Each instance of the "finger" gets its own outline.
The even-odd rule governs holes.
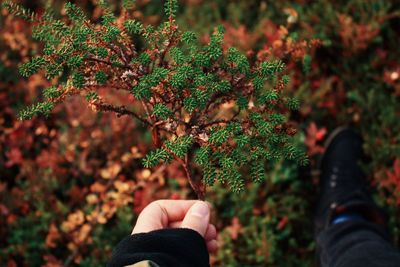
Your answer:
[[[197,201],[188,211],[183,220],[181,226],[183,228],[188,228],[197,231],[200,235],[204,237],[206,231],[209,224],[210,216],[210,208],[208,204],[206,202],[202,201]]]
[[[197,202],[196,200],[159,200],[151,203],[141,212],[134,228],[132,234],[140,233],[144,233],[155,230],[162,229],[168,226],[168,222],[178,221],[182,221],[191,206]]]
[[[168,227],[171,228],[180,228],[182,223],[182,221],[175,221],[177,222],[173,222],[169,223]]]
[[[217,238],[217,233],[216,228],[213,224],[209,224],[204,237],[205,240],[208,241],[212,240]]]
[[[207,228],[206,232],[204,236],[204,239],[207,241],[209,241],[217,238],[217,233],[216,228],[213,224],[209,224]],[[182,221],[176,221],[178,222],[173,222],[168,225],[169,228],[181,228]]]
[[[215,240],[208,241],[207,244],[207,249],[209,253],[215,253],[218,249],[218,242],[214,239]]]

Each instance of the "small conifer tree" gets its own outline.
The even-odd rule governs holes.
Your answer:
[[[166,21],[158,26],[146,25],[129,17],[130,9],[135,7],[134,1],[124,0],[119,20],[104,0],[97,4],[104,11],[99,23],[92,23],[79,7],[71,3],[64,4],[65,18],[57,19],[49,9],[39,15],[11,2],[1,4],[12,14],[30,21],[33,25],[32,37],[44,44],[42,53],[20,67],[21,76],[27,77],[41,70],[48,79],[57,81],[54,85],[43,90],[43,101],[28,107],[20,112],[20,119],[29,119],[36,115],[48,116],[55,105],[72,95],[83,95],[96,111],[113,112],[119,116],[128,115],[146,125],[151,132],[155,149],[144,157],[143,164],[147,169],[176,160],[182,165],[192,188],[200,199],[204,199],[205,187],[217,181],[228,184],[233,192],[243,191],[246,176],[256,182],[264,180],[266,161],[272,162],[283,157],[294,160],[301,164],[306,164],[307,159],[303,151],[294,145],[293,136],[296,131],[287,121],[287,110],[295,110],[300,105],[296,99],[282,96],[282,90],[290,78],[284,74],[285,64],[280,60],[261,62],[245,56],[235,48],[223,49],[224,28],[219,27],[214,30],[207,45],[201,45],[192,31],[183,32],[179,30],[175,20],[177,9],[177,0],[167,0],[165,5]],[[100,87],[126,91],[135,97],[131,107],[120,106],[107,102],[96,93]]]

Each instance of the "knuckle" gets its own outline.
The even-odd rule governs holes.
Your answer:
[[[162,207],[165,203],[165,200],[163,199],[159,199],[161,200],[157,200],[151,203],[155,205],[154,206]]]

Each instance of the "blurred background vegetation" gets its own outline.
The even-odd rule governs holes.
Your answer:
[[[214,205],[214,220],[220,233],[220,251],[212,257],[212,266],[313,266],[314,248],[312,219],[318,181],[315,169],[317,159],[323,150],[322,144],[328,133],[338,125],[349,124],[360,131],[365,141],[364,148],[370,160],[364,167],[373,186],[376,199],[389,213],[389,230],[397,246],[400,241],[400,3],[395,0],[318,0],[245,1],[201,0],[181,0],[177,24],[183,29],[189,29],[201,35],[201,41],[206,42],[215,27],[222,24],[226,28],[225,41],[227,45],[233,45],[250,54],[262,51],[284,57],[289,54],[300,59],[288,66],[291,81],[286,92],[301,99],[301,109],[290,117],[300,130],[297,141],[306,148],[312,160],[308,168],[300,169],[293,163],[284,161],[269,167],[267,180],[259,184],[249,184],[244,194],[235,195],[219,184],[210,189],[206,199]],[[104,266],[116,243],[130,232],[138,213],[151,201],[160,198],[189,198],[193,196],[181,169],[174,165],[154,170],[145,169],[141,164],[142,155],[151,148],[151,136],[141,125],[127,117],[118,118],[112,114],[97,114],[90,110],[83,99],[75,96],[57,108],[49,119],[39,117],[28,121],[17,121],[17,112],[24,106],[41,97],[41,90],[50,84],[40,73],[25,80],[18,74],[18,66],[40,51],[41,45],[31,40],[31,25],[8,15],[7,11],[1,9],[0,25],[0,262],[10,266]],[[134,16],[147,24],[158,24],[163,18],[163,0],[137,0]],[[38,13],[50,6],[62,15],[64,1],[52,0],[34,1],[17,1]],[[91,0],[75,1],[95,21],[101,16]],[[318,38],[319,46],[304,53],[304,41]],[[128,105],[130,100],[118,94],[112,96],[115,100]],[[118,13],[120,1],[115,1],[115,12]]]

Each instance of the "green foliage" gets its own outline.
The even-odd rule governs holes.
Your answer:
[[[142,77],[137,85],[133,87],[132,92],[135,97],[141,100],[144,99],[149,99],[152,95],[151,88],[157,86],[161,80],[165,78],[168,73],[168,70],[163,68],[155,68],[151,74]]]
[[[232,161],[226,158],[224,158],[221,163],[222,165],[222,171],[221,171],[219,179],[223,182],[227,182],[232,192],[236,193],[240,193],[244,191],[244,187],[245,185],[242,176],[236,168]]]
[[[45,75],[48,80],[49,80],[60,75],[63,71],[64,69],[62,65],[57,63],[53,63],[55,64],[47,64],[45,67],[46,73]]]
[[[73,75],[72,82],[73,86],[75,86],[77,88],[82,88],[84,85],[85,81],[85,77],[83,73],[82,72],[78,72]]]
[[[276,61],[268,62],[262,62],[260,65],[260,75],[265,78],[270,77],[274,77],[274,75],[283,71],[285,67],[285,64],[280,60],[274,60]]]
[[[124,25],[128,33],[129,32],[131,34],[141,34],[143,31],[143,25],[139,21],[133,20],[128,20],[124,22]]]
[[[58,90],[59,89],[55,86],[51,86],[43,90],[43,96],[44,96],[46,100],[50,100],[56,98],[60,96],[62,92]]]
[[[166,106],[160,103],[156,103],[158,104],[154,105],[153,114],[158,117],[164,120],[165,120],[172,115],[172,111]]]
[[[3,8],[9,10],[11,14],[12,14],[17,17],[30,21],[32,21],[36,20],[36,14],[28,9],[25,8],[15,3],[8,1],[6,1],[1,4],[1,8]]]
[[[286,122],[286,117],[281,114],[273,113],[275,114],[271,114],[269,120],[272,124],[277,125],[282,124]]]
[[[197,38],[195,33],[190,31],[189,31],[182,33],[182,39],[185,43],[189,44],[194,42]]]
[[[165,15],[166,13],[167,17],[175,18],[177,10],[178,10],[178,1],[176,0],[166,0],[165,2],[165,6],[164,11],[165,9]]]
[[[148,65],[151,61],[151,60],[150,56],[146,53],[141,53],[143,54],[140,54],[138,58],[139,62],[143,65]]]
[[[96,92],[90,91],[92,92],[88,92],[86,95],[86,100],[89,102],[94,101],[98,99],[98,94]]]
[[[79,56],[74,56],[70,58],[69,58],[67,62],[67,64],[71,69],[75,69],[80,67],[83,62],[83,58]]]
[[[54,104],[50,102],[42,102],[32,105],[21,111],[20,111],[19,115],[19,119],[21,120],[25,120],[30,119],[35,116],[40,115],[49,116],[50,113],[54,107]]]
[[[208,186],[213,186],[218,176],[217,172],[216,171],[215,167],[214,167],[207,165],[203,167],[203,179],[204,183]]]
[[[290,82],[290,76],[288,75],[283,75],[282,78],[283,83],[286,85]]]
[[[291,110],[298,110],[300,106],[299,100],[296,98],[289,98],[287,101],[287,107]]]
[[[230,132],[225,128],[226,129],[215,130],[215,131],[211,133],[210,138],[210,143],[218,145],[220,145],[228,140],[229,136],[230,136]]]
[[[117,39],[121,32],[116,26],[108,26],[106,29],[106,31],[103,37],[104,41],[110,43],[115,40]]]
[[[235,48],[231,48],[228,50],[228,54],[227,56],[228,62],[230,62],[234,64],[234,69],[232,70],[235,70],[239,72],[247,74],[249,70],[249,63],[246,57],[242,54]]]
[[[65,5],[65,11],[67,15],[72,21],[76,23],[81,24],[87,19],[83,11],[73,3],[67,2]]]
[[[193,143],[194,139],[190,136],[182,136],[184,137],[179,137],[175,140],[171,141],[170,140],[165,142],[165,145],[168,150],[169,151],[177,156],[181,158],[184,157],[190,148],[190,147]]]
[[[97,56],[102,59],[107,57],[108,55],[108,50],[104,47],[99,47],[96,52]]]
[[[106,10],[105,14],[101,17],[102,21],[102,24],[106,26],[112,26],[112,25],[116,18],[113,13],[109,12],[106,8]]]
[[[147,168],[150,168],[155,166],[161,162],[159,161],[163,161],[168,162],[171,160],[171,157],[169,153],[164,149],[159,149],[149,152],[143,160],[143,166]]]
[[[211,150],[209,146],[204,146],[202,147],[196,151],[195,162],[199,165],[203,167],[205,167],[208,165],[209,161],[209,156],[211,152]]]
[[[107,81],[107,74],[103,71],[98,71],[95,75],[96,82],[101,85],[105,84]]]
[[[229,93],[228,92],[230,91],[231,87],[231,85],[229,81],[225,80],[222,80],[215,84],[215,86],[213,92]]]
[[[149,84],[144,80],[142,80],[137,86],[133,87],[132,92],[132,93],[136,98],[140,100],[144,99],[148,99],[151,97],[151,93]]]
[[[308,74],[310,72],[311,66],[312,57],[310,55],[306,54],[307,55],[304,55],[302,63],[303,67],[303,70],[305,74]]]
[[[35,73],[44,66],[46,62],[43,58],[39,57],[35,57],[37,58],[34,58],[29,62],[22,65],[21,64],[20,71],[21,75],[25,77],[28,77]]]
[[[184,99],[184,107],[187,111],[191,113],[196,109],[197,105],[197,101],[196,99],[192,97],[189,97]]]
[[[265,180],[265,173],[264,164],[263,160],[256,157],[255,157],[250,167],[250,175],[254,181],[259,183]]]
[[[247,98],[240,96],[240,98],[239,96],[236,102],[238,104],[236,105],[240,108],[238,109],[243,109],[243,110],[248,108],[248,105],[249,103]]]
[[[279,99],[279,95],[277,91],[275,90],[268,90],[262,94],[258,100],[260,103],[265,104],[273,102],[278,100]]]
[[[252,80],[253,87],[254,85],[254,89],[257,93],[261,93],[260,92],[264,87],[265,81],[263,77],[257,76]]]
[[[97,4],[104,11],[99,23],[91,22],[80,7],[71,3],[65,4],[65,11],[68,21],[57,19],[48,11],[34,28],[34,36],[44,43],[43,56],[37,56],[27,63],[22,65],[20,71],[25,78],[44,68],[48,79],[59,77],[66,81],[43,91],[47,102],[35,105],[22,112],[21,118],[30,118],[36,114],[48,114],[62,92],[68,90],[68,94],[81,94],[99,111],[113,111],[120,115],[131,115],[152,129],[152,137],[159,148],[148,153],[142,164],[149,169],[162,162],[168,163],[174,158],[184,159],[187,169],[195,162],[202,171],[203,181],[209,185],[217,181],[228,184],[234,193],[243,191],[248,174],[247,166],[251,166],[251,180],[262,181],[262,167],[267,160],[274,160],[284,157],[301,163],[305,160],[300,148],[288,146],[291,139],[281,126],[287,122],[285,112],[299,107],[295,99],[284,97],[281,88],[275,88],[280,84],[288,84],[289,76],[285,74],[285,65],[281,59],[263,60],[249,58],[236,47],[224,48],[225,27],[219,26],[214,29],[207,44],[199,43],[194,32],[180,30],[174,21],[178,10],[177,0],[166,0],[165,5],[166,21],[158,26],[146,25],[130,17],[129,12],[122,18],[117,18],[113,12],[112,4],[104,1]],[[98,95],[95,88],[100,85],[131,92],[135,105],[140,104],[140,109],[105,103]],[[30,14],[9,3],[8,8],[14,10],[14,14]],[[123,8],[134,8],[136,4],[123,2]],[[253,166],[253,153],[257,154],[258,166]],[[196,156],[192,157],[192,150],[197,149]],[[199,194],[199,186],[193,189]],[[234,106],[225,108],[230,102]],[[189,180],[193,175],[186,173]],[[222,119],[217,116],[224,114]]]
[[[122,7],[128,10],[133,8],[135,6],[136,2],[136,0],[123,0],[122,3]]]
[[[188,66],[184,66],[186,65],[177,67],[176,71],[171,80],[171,85],[176,88],[178,89],[182,89],[185,87],[187,80],[193,73],[192,69]]]
[[[240,135],[235,136],[235,141],[237,145],[239,148],[243,148],[247,145],[248,145],[250,141],[250,137],[246,135],[242,134]]]
[[[184,63],[185,62],[185,58],[183,53],[182,50],[176,47],[175,47],[171,49],[170,54],[172,58],[175,62],[176,64],[180,65]]]

